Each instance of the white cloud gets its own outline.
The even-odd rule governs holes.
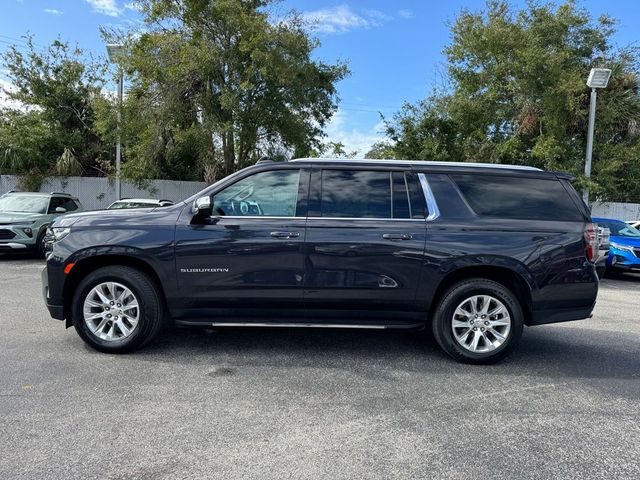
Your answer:
[[[116,0],[84,0],[93,6],[93,11],[103,14],[108,16],[117,17],[122,13],[122,9],[117,4]]]
[[[47,9],[42,10],[46,13],[54,15],[62,15],[63,13],[62,11],[55,9],[51,9],[47,8]]]
[[[363,130],[356,128],[347,128],[346,114],[342,110],[338,109],[325,128],[328,142],[339,142],[343,144],[347,152],[357,151],[357,158],[363,158],[373,144],[386,138],[383,133],[384,126],[383,122],[379,122],[367,130]]]
[[[345,33],[355,29],[365,28],[366,29],[381,26],[383,22],[392,18],[385,14],[376,10],[366,10],[362,15],[355,13],[348,5],[341,5],[335,7],[303,12],[301,17],[310,23],[312,30],[322,33],[331,34]]]
[[[131,2],[124,4],[124,8],[129,10],[136,11],[136,12],[141,10],[140,9],[136,3],[137,2]]]
[[[398,18],[399,17],[405,19],[411,19],[415,17],[414,11],[406,9],[402,9],[397,11]]]
[[[22,109],[23,105],[19,102],[8,98],[8,97],[5,91],[15,91],[16,87],[8,81],[0,77],[0,108]]]

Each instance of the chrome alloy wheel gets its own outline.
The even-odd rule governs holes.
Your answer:
[[[92,288],[86,297],[83,306],[83,312],[84,320],[90,331],[97,337],[106,341],[117,341],[130,336],[138,325],[140,314],[139,302],[130,289],[119,283],[113,282],[103,282]]]
[[[494,297],[487,295],[475,295],[462,301],[455,310],[452,320],[452,329],[456,341],[467,350],[476,353],[482,353],[494,350],[502,345],[508,338],[511,328],[511,318],[508,310],[502,302]]]

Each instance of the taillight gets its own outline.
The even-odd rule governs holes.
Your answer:
[[[584,232],[584,237],[586,245],[585,248],[585,254],[587,259],[591,262],[595,261],[597,253],[598,246],[597,235],[597,229],[596,225],[592,223],[588,223],[585,227]]]

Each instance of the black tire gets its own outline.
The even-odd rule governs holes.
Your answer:
[[[489,364],[497,362],[506,356],[516,345],[520,339],[523,331],[524,319],[521,305],[514,293],[501,284],[487,279],[473,278],[452,285],[441,297],[434,312],[432,320],[432,331],[437,342],[444,351],[453,358],[464,363],[479,364]],[[486,352],[474,352],[463,347],[455,338],[452,323],[455,311],[462,302],[475,295],[488,295],[500,301],[507,308],[511,321],[510,330],[503,343],[493,350]]]
[[[37,237],[34,252],[36,258],[43,259],[46,257],[45,245],[44,241],[46,233],[46,227],[41,229],[41,230]]]
[[[76,290],[72,302],[72,316],[74,327],[81,338],[90,346],[99,351],[109,353],[128,353],[141,348],[155,337],[163,325],[164,305],[159,289],[153,280],[145,273],[137,269],[125,266],[111,266],[101,268],[90,273],[81,281]],[[83,307],[86,297],[94,287],[105,282],[116,282],[128,288],[136,297],[139,307],[139,317],[137,326],[128,337],[117,340],[104,340],[95,335],[84,320]]]

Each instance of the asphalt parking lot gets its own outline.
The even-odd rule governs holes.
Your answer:
[[[327,478],[331,479],[448,478],[640,478],[640,277],[603,281],[595,316],[590,320],[526,329],[519,349],[503,363],[488,367],[461,366],[443,355],[430,337],[414,332],[274,330],[171,331],[139,353],[123,356],[104,355],[88,349],[75,333],[49,317],[39,293],[42,262],[29,259],[0,257],[0,479],[246,479]]]

